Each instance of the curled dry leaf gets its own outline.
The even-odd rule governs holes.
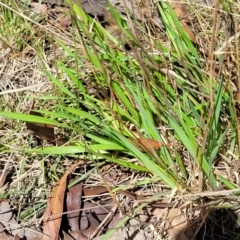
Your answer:
[[[45,211],[45,215],[44,219],[45,221],[43,226],[44,240],[53,240],[53,239],[57,240],[58,238],[62,217],[64,201],[65,194],[67,183],[67,178],[68,176],[73,170],[76,167],[85,163],[82,160],[77,163],[71,166],[64,175],[61,179],[58,184],[55,188],[50,199],[48,202],[47,207]]]

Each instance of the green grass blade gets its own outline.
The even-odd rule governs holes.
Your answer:
[[[63,124],[58,122],[44,117],[32,115],[26,114],[17,113],[9,112],[0,112],[0,116],[17,120],[28,122],[32,122],[45,124],[54,125],[60,127],[68,128],[68,125]]]

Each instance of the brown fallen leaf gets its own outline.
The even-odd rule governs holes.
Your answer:
[[[43,220],[43,227],[42,225],[43,232],[43,236],[42,240],[48,240],[57,239],[57,234],[56,236],[54,221],[53,221],[50,219],[51,215],[51,199],[49,198],[47,202],[47,206],[44,213]]]
[[[64,240],[77,240],[75,239],[80,240],[88,240],[88,238],[84,236],[79,232],[76,232],[74,231],[70,233],[63,232]]]
[[[84,196],[92,196],[101,194],[109,192],[109,190],[104,186],[95,186],[88,188],[84,188],[83,190]],[[149,198],[139,195],[136,194],[136,193],[125,190],[120,190],[122,189],[118,190],[118,193],[122,194],[127,197],[128,197],[133,200],[142,201],[147,201],[148,199]],[[160,201],[152,203],[151,202],[151,206],[155,206],[159,208],[172,208],[177,205],[175,204],[162,202]],[[111,187],[110,189],[112,189]]]
[[[38,231],[28,228],[23,227],[21,223],[19,225],[18,223],[14,217],[13,210],[10,206],[9,202],[6,200],[2,200],[0,203],[0,222],[4,223],[4,230],[8,230],[7,231],[8,238],[10,234],[10,240],[14,239],[18,240],[19,239],[34,240],[38,240],[42,239],[42,233],[41,233]],[[4,234],[0,235],[0,239],[2,240],[4,235]],[[0,229],[0,234],[1,232],[1,227]]]
[[[71,229],[71,231],[76,231],[76,232],[80,231],[80,226],[79,221],[80,211],[82,203],[82,191],[83,183],[80,183],[70,188],[67,194],[66,202],[67,212],[68,212],[67,217],[69,225]]]
[[[173,208],[169,210],[167,214],[163,219],[165,222],[164,228],[167,233],[167,235],[168,239],[177,240],[183,240],[194,239],[194,235],[193,226],[190,225],[187,217],[185,213],[184,213],[178,208]],[[153,213],[157,218],[161,218],[165,215],[165,210],[158,208],[156,208],[153,212]]]
[[[0,203],[0,221],[4,222],[9,223],[12,218],[13,212],[8,201],[9,200],[2,200]],[[4,226],[8,228],[10,225],[6,224],[8,225]],[[10,232],[11,234],[11,231]]]
[[[8,229],[11,225],[8,224],[8,223],[12,217],[12,211],[8,202],[8,201],[4,200],[6,201],[1,201],[0,206],[0,220],[7,223],[5,226],[1,223],[0,224],[0,239],[3,240],[10,240],[14,237],[5,231],[6,229],[10,230],[9,232],[11,233],[11,229]]]
[[[73,165],[68,169],[55,188],[50,199],[50,201],[48,201],[47,207],[45,211],[46,215],[45,220],[45,227],[42,228],[46,231],[43,231],[44,235],[44,240],[57,240],[59,235],[60,226],[61,226],[62,217],[64,201],[65,193],[67,184],[67,180],[68,176],[73,170],[76,167],[85,163],[82,160],[77,163]],[[46,217],[50,216],[47,220]],[[53,221],[54,225],[52,223]],[[50,210],[50,215],[49,213]]]
[[[100,222],[94,217],[93,216],[91,212],[85,212],[87,220],[89,223],[89,227],[84,230],[81,230],[81,234],[86,237],[89,238],[97,228],[100,224]]]
[[[101,194],[108,192],[108,189],[104,186],[91,186],[93,187],[84,188],[83,190],[84,196],[89,196],[87,197]]]
[[[13,240],[13,236],[9,234],[6,232],[5,233],[5,228],[3,224],[1,222],[0,225],[0,239],[3,240],[12,240],[12,238]],[[20,239],[17,235],[17,238],[14,238],[15,239],[17,240]]]
[[[172,145],[170,144],[166,144],[156,140],[149,138],[140,137],[133,141],[133,144],[138,147],[142,149],[143,150],[147,151],[151,151],[152,149],[157,150],[162,147],[168,147]]]
[[[84,202],[83,209],[81,216],[80,221],[81,234],[87,237],[90,237],[96,230],[100,224],[106,217],[110,210],[110,208],[106,206],[100,206],[91,202]]]

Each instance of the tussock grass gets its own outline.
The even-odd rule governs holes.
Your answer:
[[[0,5],[4,11],[1,21],[2,28],[1,41],[13,50],[22,54],[27,45],[34,47],[37,53],[38,67],[44,70],[45,75],[49,80],[47,89],[34,96],[27,97],[31,104],[24,108],[18,106],[20,99],[25,98],[24,94],[20,96],[14,93],[6,95],[2,89],[1,106],[1,129],[6,124],[9,132],[2,134],[2,155],[6,156],[11,152],[27,160],[35,156],[41,163],[41,176],[45,175],[44,168],[50,169],[46,180],[51,183],[60,177],[69,163],[64,158],[76,159],[81,158],[96,166],[96,170],[105,162],[110,162],[131,170],[135,173],[144,174],[145,180],[133,182],[135,187],[161,183],[161,191],[173,191],[175,199],[184,198],[186,202],[195,195],[199,196],[194,202],[195,206],[203,202],[205,192],[212,192],[211,197],[216,190],[233,190],[233,196],[239,184],[238,177],[233,177],[239,172],[239,166],[234,167],[233,163],[239,161],[239,137],[238,109],[235,96],[239,86],[239,40],[237,36],[239,21],[238,4],[224,6],[221,13],[215,8],[207,20],[208,9],[201,11],[199,5],[190,4],[192,13],[195,16],[191,22],[197,34],[197,44],[191,41],[168,3],[162,1],[156,4],[165,28],[162,33],[153,27],[149,32],[139,23],[131,22],[137,26],[135,32],[129,30],[126,23],[113,8],[109,8],[124,36],[119,42],[95,20],[85,14],[75,3],[70,10],[72,18],[72,39],[68,42],[51,33],[44,39],[34,33],[34,23],[8,9],[4,5]],[[23,122],[35,122],[54,125],[68,137],[69,143],[61,147],[53,146],[33,147],[27,144],[24,138],[24,145],[18,144],[22,136],[14,137],[20,132],[26,135]],[[133,144],[134,139],[139,137],[151,138],[166,143],[170,143],[171,147],[144,152]],[[30,206],[20,212],[20,218],[24,220],[32,218],[33,212],[43,208],[42,203],[34,205],[35,211]],[[218,196],[231,205],[225,207],[230,208],[239,203],[237,197],[232,203],[224,193]],[[26,170],[26,165],[20,163],[15,167],[21,176]],[[29,107],[38,111],[43,117],[28,115]],[[50,42],[51,54],[42,48],[46,39]],[[228,47],[219,52],[231,35],[233,37]],[[123,45],[127,42],[132,47],[131,53],[125,50]],[[220,18],[233,19],[232,26]],[[14,99],[11,107],[7,105],[8,97]],[[39,185],[45,192],[48,187],[45,183]],[[3,197],[14,194],[6,189]],[[212,206],[220,206],[222,202],[212,202]],[[79,181],[90,174],[86,173],[80,177]],[[224,28],[229,30],[230,35],[226,35]],[[50,156],[54,156],[54,163],[50,160]],[[125,185],[115,188],[124,189]],[[15,192],[15,197],[21,193]],[[15,36],[9,40],[9,36]],[[47,62],[50,57],[51,63]],[[17,9],[13,3],[12,7]],[[26,40],[26,36],[31,36]]]

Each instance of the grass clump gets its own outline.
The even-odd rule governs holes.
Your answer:
[[[13,126],[9,134],[4,134],[1,148],[4,155],[21,153],[21,157],[28,160],[34,156],[41,162],[41,168],[44,174],[40,174],[38,178],[48,175],[40,185],[44,193],[47,184],[58,179],[63,173],[65,168],[70,164],[68,160],[85,159],[87,164],[99,171],[100,167],[107,162],[132,171],[134,176],[140,176],[129,185],[118,185],[114,190],[131,188],[136,189],[146,186],[162,186],[153,194],[159,193],[159,189],[164,192],[171,191],[175,200],[183,198],[185,202],[193,201],[195,206],[205,203],[217,208],[226,201],[229,205],[225,208],[232,208],[238,200],[231,202],[224,193],[218,195],[224,202],[211,201],[215,191],[226,190],[226,194],[237,195],[238,181],[233,175],[239,168],[234,167],[233,163],[238,161],[239,149],[238,104],[235,97],[238,92],[238,79],[232,80],[230,66],[224,66],[229,62],[239,69],[238,56],[239,42],[237,38],[222,52],[217,49],[226,43],[218,23],[220,16],[216,4],[212,10],[213,16],[205,25],[196,25],[207,11],[201,14],[198,10],[198,6],[191,4],[193,17],[191,23],[200,37],[194,42],[190,39],[186,29],[169,4],[161,1],[156,6],[165,30],[160,30],[151,25],[144,26],[134,20],[130,23],[136,27],[135,31],[131,31],[126,23],[113,8],[109,10],[120,30],[121,38],[115,38],[94,19],[87,15],[76,3],[70,8],[72,24],[71,38],[68,43],[62,38],[51,33],[51,37],[39,40],[39,36],[32,34],[33,25],[21,16],[16,14],[2,4],[1,8],[5,11],[2,17],[3,26],[10,22],[15,22],[13,27],[8,26],[1,36],[3,44],[10,41],[6,35],[14,31],[14,27],[19,29],[17,38],[14,43],[21,53],[25,45],[19,36],[32,35],[28,42],[32,47],[37,40],[42,44],[48,42],[51,51],[38,47],[40,61],[36,64],[45,74],[51,85],[48,91],[42,90],[37,97],[27,95],[31,108],[42,116],[29,115],[28,108],[22,108],[19,104],[24,95],[18,95],[14,92],[10,95],[17,104],[16,110],[12,107],[6,106],[7,98],[1,97],[1,107],[2,125]],[[58,134],[67,139],[61,147],[43,143],[43,147],[29,145],[23,138],[24,145],[15,142],[14,137],[19,131],[26,131],[21,122],[32,122],[53,125],[58,128]],[[153,145],[143,147],[136,144],[139,139],[152,139],[170,145],[155,149]],[[237,24],[240,17],[231,10],[221,15],[234,18],[233,24]],[[20,218],[24,220],[33,217],[27,213],[31,208],[27,207],[20,214]],[[79,181],[89,176],[88,170],[79,177]],[[19,161],[15,169],[26,169],[26,165],[21,165]],[[33,207],[41,209],[43,205],[38,203]],[[130,51],[125,50],[126,44],[130,47]],[[209,24],[209,29],[201,29]],[[51,58],[51,65],[46,59]],[[11,118],[19,121],[10,122]],[[44,169],[50,170],[47,175]],[[204,40],[211,45],[205,45]],[[232,34],[236,34],[233,27]],[[45,25],[42,29],[47,29]]]

